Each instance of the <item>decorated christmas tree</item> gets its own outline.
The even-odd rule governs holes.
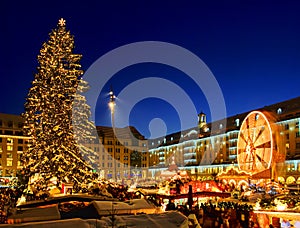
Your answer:
[[[92,182],[95,176],[92,171],[96,168],[90,163],[95,163],[97,155],[94,154],[92,150],[84,146],[82,143],[90,143],[94,138],[88,133],[93,124],[89,120],[90,110],[82,94],[88,87],[87,83],[81,78],[83,74],[80,63],[82,55],[73,53],[74,47],[74,38],[66,28],[65,20],[60,18],[57,28],[53,29],[49,36],[49,40],[43,44],[38,57],[39,65],[30,89],[28,95],[23,116],[25,121],[24,126],[24,133],[31,138],[27,149],[24,153],[23,160],[24,167],[21,173],[25,178],[33,180],[29,186],[37,191],[48,191],[53,184],[60,188],[65,183],[72,183],[75,192],[79,192]],[[89,164],[83,157],[92,158]],[[90,157],[88,153],[92,153]]]
[[[87,104],[85,96],[83,95],[89,88],[88,84],[85,80],[81,79],[77,87],[77,92],[74,99],[72,116],[73,120],[73,129],[76,141],[79,147],[80,152],[86,162],[93,167],[94,171],[99,169],[99,155],[98,151],[96,146],[98,142],[98,137],[95,135],[93,135],[93,129],[96,130],[94,123],[89,120],[91,116],[90,106]],[[87,146],[89,144],[93,144],[94,148]]]

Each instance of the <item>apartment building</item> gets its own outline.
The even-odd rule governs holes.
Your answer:
[[[23,119],[18,115],[6,114],[0,113],[0,176],[5,177],[15,177],[17,173],[17,170],[20,170],[22,166],[22,162],[21,157],[23,152],[26,148],[27,143],[29,138],[23,135],[22,126],[23,128]]]

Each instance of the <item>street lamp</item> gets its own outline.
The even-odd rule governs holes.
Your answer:
[[[116,96],[115,96],[113,91],[112,86],[111,86],[109,94],[110,98],[110,100],[108,104],[111,112],[112,127],[113,131],[113,178],[116,182],[116,161],[115,144],[116,139],[115,134],[115,122],[114,118],[115,108],[115,102]]]

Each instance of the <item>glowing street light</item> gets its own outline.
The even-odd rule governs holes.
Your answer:
[[[113,91],[112,86],[111,86],[109,94],[110,98],[110,100],[108,104],[109,107],[111,112],[112,127],[113,131],[113,178],[116,182],[116,161],[115,144],[116,139],[115,136],[115,122],[114,118],[115,108],[115,102],[116,96],[115,96]]]

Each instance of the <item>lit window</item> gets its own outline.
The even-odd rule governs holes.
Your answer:
[[[286,149],[289,149],[290,148],[290,144],[288,143],[286,143]]]
[[[7,151],[12,151],[13,150],[13,146],[11,145],[7,145]]]
[[[7,138],[7,144],[13,144],[13,139],[11,138]]]
[[[236,119],[235,122],[236,127],[239,127],[240,123],[240,120],[238,119]]]
[[[12,161],[14,160],[10,159],[7,159],[7,166],[12,166]]]
[[[282,109],[280,108],[277,109],[277,114],[282,114]]]

